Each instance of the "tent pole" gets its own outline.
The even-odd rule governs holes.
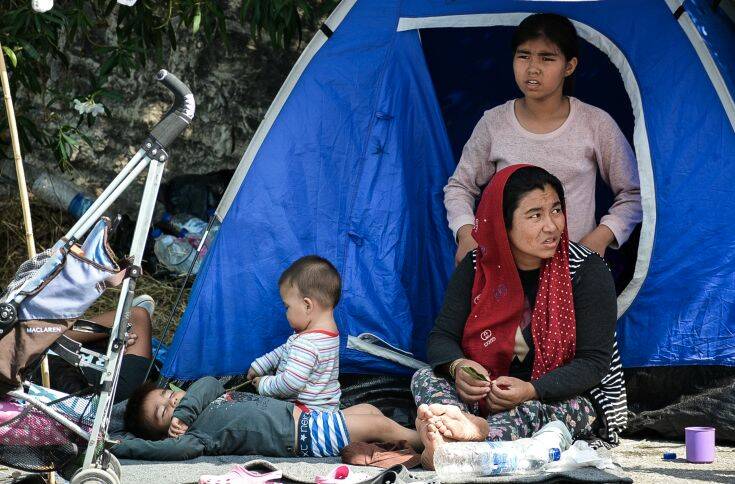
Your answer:
[[[29,260],[36,255],[28,193],[20,149],[16,122],[10,89],[7,71],[1,44],[0,45],[0,77],[7,116],[15,164],[16,174],[19,190],[23,218],[25,231],[25,238]],[[44,356],[41,365],[42,382],[43,386],[50,388],[50,376],[47,356]]]

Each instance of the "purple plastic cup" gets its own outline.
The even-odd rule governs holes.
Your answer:
[[[711,427],[685,427],[686,460],[691,463],[712,463],[715,456],[715,429]]]

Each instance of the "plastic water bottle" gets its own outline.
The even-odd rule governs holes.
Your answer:
[[[441,481],[462,482],[463,479],[474,477],[532,473],[540,471],[546,464],[560,459],[561,453],[571,445],[572,437],[565,425],[558,421],[551,421],[531,437],[512,441],[488,442],[457,442],[447,443],[438,448],[434,455],[434,465]]]
[[[33,194],[51,205],[66,210],[77,219],[81,217],[92,204],[95,200],[83,192],[71,182],[46,171],[42,171],[34,181],[31,190]]]
[[[196,250],[187,240],[163,233],[160,229],[154,229],[151,234],[155,241],[154,248],[154,252],[159,262],[170,271],[179,274],[186,274],[193,261],[196,259],[193,269],[192,274],[197,274],[201,261],[197,256]]]

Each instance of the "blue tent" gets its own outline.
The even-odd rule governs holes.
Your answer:
[[[243,373],[253,359],[286,339],[290,332],[278,294],[277,277],[293,260],[312,252],[331,259],[343,277],[344,296],[336,312],[342,340],[342,372],[408,374],[409,368],[352,348],[347,340],[368,332],[422,360],[425,356],[425,343],[453,268],[454,241],[447,227],[442,188],[453,171],[462,145],[484,110],[518,95],[511,76],[509,42],[512,28],[531,12],[555,12],[572,18],[584,42],[575,95],[612,113],[636,150],[641,181],[644,215],[632,278],[620,295],[618,334],[625,366],[735,364],[735,123],[735,27],[724,11],[703,0],[603,0],[599,1],[441,0],[343,0],[317,33],[295,65],[252,140],[216,213],[221,227],[196,280],[163,371],[165,375],[182,379]]]

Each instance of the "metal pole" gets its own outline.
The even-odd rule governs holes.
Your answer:
[[[146,167],[149,160],[144,159],[145,151],[141,148],[136,154],[125,166],[96,199],[92,204],[65,235],[64,238],[68,240],[72,237],[78,240],[85,235],[86,231],[93,226],[109,207]]]
[[[104,448],[103,444],[107,436],[107,430],[110,408],[113,402],[118,380],[120,367],[125,349],[125,336],[130,313],[130,305],[132,301],[136,283],[135,279],[128,276],[123,281],[120,292],[120,296],[107,348],[107,360],[100,381],[102,389],[99,397],[97,411],[95,418],[83,464],[84,469],[88,468],[96,462]],[[131,244],[130,254],[133,266],[140,266],[161,180],[164,171],[165,163],[145,156],[144,161],[138,167],[148,166],[148,173]]]
[[[8,76],[1,43],[0,44],[0,80],[2,84],[2,88],[15,164],[16,174],[20,196],[21,206],[25,231],[25,240],[29,259],[36,256],[30,207],[25,175],[21,154],[16,122],[10,89]],[[42,384],[44,387],[51,388],[48,357],[44,356],[41,362],[41,372]],[[48,474],[50,484],[55,483],[55,477],[52,472]]]

